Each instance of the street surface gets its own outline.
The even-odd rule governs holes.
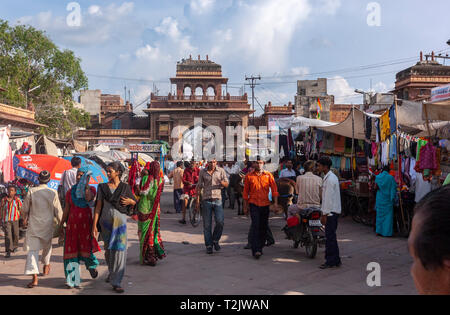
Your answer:
[[[317,258],[313,260],[306,257],[304,249],[292,249],[292,242],[285,239],[283,218],[279,216],[271,217],[270,224],[277,243],[273,247],[265,248],[263,257],[256,261],[251,255],[251,251],[243,249],[247,242],[247,235],[250,222],[250,218],[237,216],[237,210],[225,209],[225,228],[221,243],[222,251],[211,256],[206,255],[201,226],[194,228],[190,225],[183,226],[178,223],[181,215],[164,213],[169,210],[174,213],[172,187],[167,186],[162,198],[162,217],[161,222],[162,236],[167,256],[154,267],[140,265],[136,223],[130,220],[128,234],[129,241],[127,271],[122,285],[128,294],[171,295],[309,295],[323,294],[330,295],[377,294],[417,294],[410,273],[411,259],[407,250],[407,240],[399,238],[377,238],[372,229],[353,222],[351,218],[340,219],[337,235],[343,264],[340,269],[322,270],[318,268],[324,261],[324,248],[319,248]],[[26,253],[21,249],[8,260],[4,259],[4,237],[0,243],[2,253],[0,257],[0,294],[45,294],[60,295],[73,294],[96,295],[115,294],[105,280],[107,273],[103,252],[96,254],[101,264],[99,268],[99,279],[91,280],[89,274],[82,266],[82,276],[83,280],[81,289],[65,289],[62,255],[64,249],[55,245],[52,258],[51,274],[47,277],[40,277],[39,286],[33,289],[24,288],[31,278],[23,275]],[[381,287],[368,287],[366,280],[370,272],[366,270],[370,262],[378,262],[381,266]]]

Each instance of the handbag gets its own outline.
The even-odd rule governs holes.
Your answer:
[[[56,217],[53,217],[53,222],[52,227],[53,225],[53,231],[52,238],[59,238],[60,234],[60,225]],[[30,190],[30,213],[31,215],[32,201],[32,196],[33,194]]]

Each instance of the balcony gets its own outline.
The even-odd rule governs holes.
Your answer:
[[[247,94],[246,94],[242,96],[230,96],[229,94],[225,96],[218,96],[196,95],[173,95],[169,94],[168,96],[157,96],[153,94],[151,96],[151,100],[154,101],[210,101],[217,101],[221,102],[232,101],[247,102],[248,100]]]

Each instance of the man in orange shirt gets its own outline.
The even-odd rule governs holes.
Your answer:
[[[244,203],[244,214],[248,214],[250,212],[252,222],[250,236],[253,256],[258,259],[263,255],[262,250],[264,246],[267,232],[271,201],[269,199],[269,189],[271,189],[274,202],[274,208],[279,211],[278,198],[279,195],[276,183],[272,174],[263,170],[264,163],[259,156],[254,164],[254,171],[246,175],[245,179],[243,195]]]

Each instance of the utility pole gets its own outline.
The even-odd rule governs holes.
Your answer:
[[[252,107],[253,111],[256,111],[255,110],[254,102],[255,98],[254,90],[256,86],[261,85],[256,83],[256,80],[261,80],[261,76],[256,77],[252,75],[253,76],[249,77],[246,76],[245,80],[248,81],[252,82],[244,85],[248,85],[251,87],[252,91]],[[253,125],[255,121],[255,112],[254,112],[253,113]]]

